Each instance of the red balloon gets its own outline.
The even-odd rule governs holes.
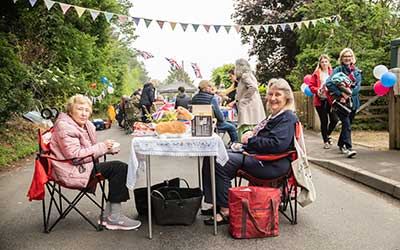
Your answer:
[[[312,75],[309,74],[304,77],[304,81],[302,81],[308,85],[311,83]]]
[[[92,83],[92,85],[91,83],[89,87],[95,89],[97,87],[96,83]]]
[[[378,80],[374,85],[373,90],[374,88],[375,93],[380,96],[384,96],[385,95],[389,92],[390,88],[388,88],[383,85],[382,84],[380,80]]]

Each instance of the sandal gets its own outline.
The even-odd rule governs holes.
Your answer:
[[[218,211],[218,213],[222,218],[222,219],[218,221],[217,219],[217,226],[229,224],[229,217],[224,215],[224,214],[221,213],[223,212]],[[204,224],[206,225],[210,225],[210,226],[214,225],[214,218],[212,217],[206,220],[204,220]]]
[[[213,208],[208,208],[210,209],[201,209],[200,213],[202,214],[200,215],[208,216],[212,216],[213,214]],[[216,212],[219,213],[220,209],[220,208],[218,205],[216,208]]]

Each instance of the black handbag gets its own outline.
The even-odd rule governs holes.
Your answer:
[[[200,188],[189,188],[167,187],[162,187],[152,192],[151,196],[154,218],[155,216],[155,223],[159,225],[191,225],[195,221],[197,213],[200,208],[202,200],[202,192]]]
[[[148,214],[148,206],[147,191],[147,187],[140,187],[142,188],[138,188],[134,189],[134,193],[136,208],[138,212],[139,215],[143,216],[147,216]],[[158,189],[162,187],[179,187],[180,185],[180,180],[181,180],[186,183],[187,187],[188,185],[187,181],[178,177],[169,180],[165,180],[161,183],[156,184],[152,186],[151,187],[151,192]]]
[[[338,113],[345,116],[349,115],[352,111],[350,107],[349,107],[345,104],[341,103],[340,101],[334,100],[332,103],[332,108]]]

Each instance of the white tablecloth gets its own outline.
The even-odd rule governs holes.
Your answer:
[[[128,169],[126,186],[130,189],[134,188],[137,178],[139,168],[145,168],[145,159],[144,155],[171,156],[179,157],[192,156],[216,156],[216,162],[224,166],[228,160],[228,155],[222,140],[218,135],[214,134],[210,137],[195,137],[175,138],[161,139],[157,137],[136,137],[132,139],[130,156],[128,164]]]

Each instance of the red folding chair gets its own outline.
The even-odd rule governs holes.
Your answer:
[[[49,233],[57,225],[60,220],[65,218],[72,210],[74,210],[93,227],[99,232],[102,228],[102,221],[105,201],[107,200],[104,189],[105,187],[105,178],[99,173],[89,180],[87,187],[82,189],[77,189],[78,193],[71,201],[63,192],[61,188],[72,189],[64,186],[53,179],[51,173],[51,161],[56,159],[51,158],[49,143],[54,130],[52,128],[42,133],[39,128],[38,133],[38,137],[39,151],[36,157],[34,174],[30,188],[27,195],[29,197],[29,201],[36,200],[42,200],[42,205],[44,232]],[[86,197],[94,203],[100,210],[100,224],[89,219],[84,213],[79,210],[77,206],[83,197]],[[101,198],[101,204],[90,195],[94,195],[98,182],[102,193]],[[53,206],[57,211],[56,216],[57,216],[52,224],[50,222]],[[47,189],[49,196],[49,205],[46,207],[45,197],[46,189]],[[64,202],[68,205],[64,210],[63,206]],[[74,162],[71,160],[64,160],[67,161]],[[96,169],[96,160],[94,166]]]
[[[242,178],[248,180],[248,185],[253,186],[260,186],[267,187],[280,188],[281,192],[281,203],[279,209],[280,213],[292,224],[297,224],[297,200],[298,186],[293,174],[291,167],[289,167],[289,171],[285,175],[272,179],[267,180],[258,178],[253,176],[240,168],[237,172],[235,176],[239,178],[239,183],[235,177],[235,186],[240,186],[241,184]],[[297,154],[295,150],[293,150],[288,152],[276,155],[262,155],[244,154],[244,157],[253,157],[258,160],[269,161],[273,161],[289,156],[291,156],[293,160],[297,159]],[[295,134],[297,139],[300,137],[300,127],[302,126],[300,122],[297,121]],[[289,212],[287,209],[289,206]]]

